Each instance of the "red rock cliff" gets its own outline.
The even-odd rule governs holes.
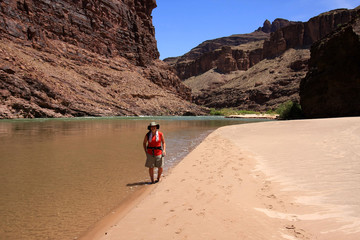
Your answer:
[[[2,37],[13,38],[28,40],[43,47],[52,47],[47,39],[60,40],[105,56],[121,56],[126,58],[132,62],[139,65],[145,65],[158,58],[159,54],[157,48],[154,29],[151,16],[152,11],[156,6],[156,0],[150,0],[143,1],[135,0],[54,0],[50,1],[44,0],[3,0],[1,2],[0,25],[0,33]]]

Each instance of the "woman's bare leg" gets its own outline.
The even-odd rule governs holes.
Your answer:
[[[154,168],[149,168],[149,173],[151,180],[152,183],[154,183]]]
[[[160,180],[163,170],[163,168],[158,168],[158,172],[157,181],[161,181]]]

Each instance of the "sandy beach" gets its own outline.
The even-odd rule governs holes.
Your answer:
[[[230,115],[225,117],[230,118],[246,118],[263,119],[276,119],[280,116],[277,114],[244,114],[242,115]]]
[[[334,205],[314,200],[321,199],[323,192],[309,191],[287,177],[277,173],[269,165],[273,159],[279,162],[303,162],[310,159],[313,163],[325,156],[327,160],[352,158],[360,161],[360,117],[327,119],[265,122],[222,127],[213,132],[195,149],[189,154],[157,184],[143,187],[139,192],[97,225],[83,239],[109,240],[114,239],[262,239],[286,239],[290,240],[301,239],[351,240],[360,239],[360,214],[345,214],[341,207],[334,209]],[[299,175],[308,171],[294,165]]]

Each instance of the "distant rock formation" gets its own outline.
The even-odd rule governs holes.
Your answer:
[[[309,118],[330,117],[360,116],[360,16],[358,11],[358,17],[349,24],[344,25],[337,31],[327,36],[314,44],[311,49],[311,58],[309,62],[309,71],[305,78],[301,81],[300,90],[300,95],[301,105],[305,116]]]
[[[0,118],[16,118],[90,116],[145,115],[202,114],[203,109],[191,103],[191,90],[185,86],[166,64],[158,60],[159,54],[157,48],[151,14],[156,5],[156,0],[139,1],[135,0],[23,0],[1,0],[0,5]]]
[[[164,59],[164,61],[175,68],[177,75],[183,80],[204,73],[209,70],[214,68],[223,73],[227,73],[238,70],[246,70],[263,59],[262,42],[263,41],[269,38],[269,33],[275,31],[284,26],[287,26],[294,23],[284,19],[277,19],[272,23],[266,20],[263,27],[250,34],[239,34],[207,41],[202,43],[181,57],[175,57]],[[238,46],[251,43],[260,41],[259,43],[249,49],[241,49],[235,48]]]
[[[278,18],[271,23],[269,20],[265,20],[264,24],[263,22],[263,27],[259,27],[256,31],[257,32],[271,33],[277,31],[277,30],[290,25],[294,24],[295,22],[284,19]]]
[[[251,34],[232,35],[232,36],[206,41],[190,51],[189,53],[177,58],[168,58],[163,60],[174,68],[177,75],[183,80],[203,73],[213,68],[218,68],[218,70],[225,73],[236,70],[245,70],[254,64],[258,62],[258,59],[262,59],[262,52],[256,49],[252,48],[248,50],[244,49],[234,49],[234,47],[244,44],[267,39],[269,35],[263,32],[255,32]],[[231,66],[226,66],[227,64],[231,64]]]
[[[309,53],[311,44],[319,40],[355,18],[358,10],[339,9],[324,13],[312,18],[307,22],[292,22],[282,19],[278,19],[271,24],[268,20],[264,22],[263,26],[253,33],[237,36],[247,41],[240,42],[235,46],[226,41],[222,47],[221,43],[225,38],[206,41],[183,56],[165,60],[174,67],[177,74],[193,91],[193,98],[196,103],[205,106],[219,108],[230,107],[242,109],[265,111],[269,109],[274,109],[288,100],[299,102],[300,80],[305,77],[308,70]],[[207,46],[216,46],[216,50]]]
[[[265,41],[263,49],[264,58],[271,58],[277,56],[285,51],[290,48],[310,48],[311,45],[336,29],[342,25],[347,23],[353,19],[356,14],[355,10],[342,9],[339,9],[324,13],[312,18],[307,22],[299,22],[283,27],[272,33],[270,39]]]
[[[213,108],[233,108],[260,111],[266,111],[270,109],[276,109],[280,104],[290,100],[295,102],[299,102],[299,83],[301,78],[305,77],[307,70],[307,61],[310,57],[310,51],[306,49],[297,50],[290,49],[281,56],[267,60],[263,60],[246,71],[239,71],[226,75],[213,77],[208,75],[208,73],[186,80],[184,83],[195,90],[194,97],[194,101],[198,104]],[[217,79],[225,79],[221,82]],[[212,80],[212,84],[207,83]]]

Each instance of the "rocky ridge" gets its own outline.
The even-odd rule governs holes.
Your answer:
[[[248,69],[263,59],[263,51],[262,49],[263,41],[267,40],[271,31],[275,31],[281,27],[290,25],[294,23],[283,19],[277,19],[271,24],[267,19],[264,23],[263,27],[261,27],[255,32],[247,34],[239,34],[212,40],[205,41],[182,56],[164,59],[165,62],[174,67],[177,75],[183,80],[193,76],[199,75],[209,70],[214,68],[223,73],[229,73],[232,71]],[[239,46],[247,45],[254,42],[259,42],[257,46],[249,49]]]
[[[68,117],[79,116],[157,115],[203,114],[205,110],[191,103],[191,90],[182,84],[178,77],[172,72],[168,65],[159,60],[151,14],[156,5],[156,1],[118,0],[99,1],[89,0],[56,0],[52,1],[42,0],[2,0],[0,6],[0,118]]]
[[[355,10],[342,9],[338,9],[328,12],[324,13],[312,18],[306,22],[299,22],[283,27],[272,33],[270,39],[265,41],[263,46],[264,58],[270,58],[275,57],[282,53],[288,49],[293,48],[309,48],[312,44],[321,39],[342,25],[346,24],[350,21],[357,15]]]

